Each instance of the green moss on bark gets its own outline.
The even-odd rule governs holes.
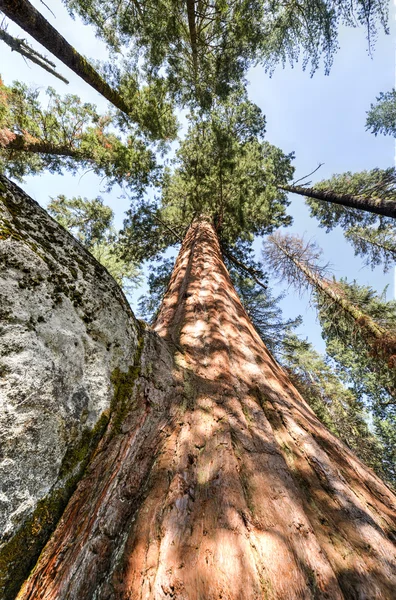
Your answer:
[[[0,548],[0,597],[4,600],[13,600],[27,576],[35,564],[41,551],[54,529],[62,514],[105,430],[109,419],[109,413],[103,413],[92,430],[86,429],[75,444],[67,450],[60,469],[58,482],[47,496],[39,501],[32,515],[28,517],[12,538]]]

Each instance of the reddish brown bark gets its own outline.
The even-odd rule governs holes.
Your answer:
[[[394,599],[396,586],[396,499],[389,489],[322,425],[269,354],[243,309],[224,266],[214,228],[206,221],[193,223],[185,238],[154,330],[173,348],[179,376],[183,376],[183,394],[174,386],[169,405],[150,405],[150,393],[127,418],[120,434],[103,440],[97,456],[66,509],[66,513],[17,599],[123,599],[233,600],[274,599]]]

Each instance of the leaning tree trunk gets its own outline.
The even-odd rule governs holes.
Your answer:
[[[0,129],[0,149],[3,149],[8,152],[25,152],[35,154],[43,154],[67,157],[73,158],[77,161],[83,159],[89,160],[90,157],[87,157],[85,153],[69,144],[56,144],[45,140],[41,140],[28,135],[16,134],[7,129]]]
[[[331,191],[321,190],[306,187],[289,185],[277,186],[283,190],[307,197],[361,210],[393,218],[396,218],[396,200],[384,199],[361,196],[356,196],[349,194],[338,194]]]
[[[125,101],[120,95],[118,91],[112,88],[83,56],[74,49],[67,41],[35,8],[28,0],[0,0],[0,10],[10,19],[23,29],[94,89],[103,96],[112,104],[117,108],[126,114],[130,114],[130,108]]]
[[[139,399],[115,426],[112,420],[85,475],[71,499],[55,531],[18,596],[18,600],[36,599],[101,600],[153,599],[204,600],[303,599],[394,599],[396,586],[396,499],[389,489],[320,423],[261,341],[243,309],[224,266],[216,234],[209,222],[202,220],[192,224],[183,243],[154,329],[172,351],[176,362],[173,370],[174,390],[168,406],[149,387],[139,386]],[[150,367],[156,370],[162,362],[159,356]]]

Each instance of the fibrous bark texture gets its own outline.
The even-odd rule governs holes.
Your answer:
[[[118,408],[111,411],[109,422],[80,481],[36,565],[17,596],[18,600],[166,600],[195,600],[394,599],[396,586],[396,501],[389,489],[321,424],[270,355],[243,310],[224,265],[214,229],[208,221],[194,222],[185,237],[154,331],[144,330],[129,370],[125,370],[115,395]],[[32,217],[17,223],[22,236],[37,228]],[[62,260],[78,244],[65,239]],[[113,305],[107,307],[109,320],[121,318]],[[84,302],[99,294],[91,289],[82,290]],[[63,351],[63,363],[68,364],[72,357]]]

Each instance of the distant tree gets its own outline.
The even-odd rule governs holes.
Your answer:
[[[99,197],[91,200],[79,197],[67,199],[64,195],[60,195],[56,198],[52,198],[47,207],[48,212],[64,227],[78,239],[102,265],[105,267],[127,294],[139,284],[141,277],[139,269],[133,262],[123,259],[118,237],[113,225],[114,214],[111,208],[103,204],[103,200]]]
[[[380,477],[387,479],[392,485],[396,486],[395,469],[389,466],[389,452],[384,446],[382,436],[372,432],[367,424],[368,416],[363,402],[350,387],[346,387],[340,379],[338,370],[334,368],[330,361],[319,354],[307,340],[301,340],[294,334],[290,334],[283,339],[280,360],[294,384],[316,414],[327,427],[353,450],[364,462],[372,467]]]
[[[126,131],[126,137],[113,133],[114,116],[110,115],[99,115],[94,105],[87,103],[83,104],[78,97],[73,95],[60,96],[50,87],[46,92],[48,99],[47,106],[42,107],[39,90],[30,88],[23,84],[16,82],[10,87],[6,87],[0,80],[0,169],[19,180],[25,175],[40,173],[44,170],[60,173],[65,170],[75,173],[79,168],[91,170],[105,178],[109,188],[116,183],[127,186],[137,194],[141,193],[155,178],[158,171],[154,153],[145,140],[140,137],[132,130]]]
[[[377,98],[375,104],[371,104],[370,109],[367,114],[366,125],[366,129],[368,130],[376,135],[379,133],[385,135],[396,137],[396,89],[392,89],[391,91],[385,93],[381,92]]]
[[[377,386],[381,388],[386,402],[396,404],[395,394],[396,386],[396,302],[386,303],[368,288],[360,288],[355,284],[351,286],[342,281],[330,280],[327,274],[327,268],[319,263],[321,252],[316,244],[306,242],[297,236],[274,234],[268,238],[264,251],[264,255],[273,272],[287,282],[294,285],[300,290],[308,288],[313,289],[313,299],[318,310],[324,336],[327,341],[327,353],[345,366],[349,360],[342,358],[338,351],[329,346],[331,339],[337,347],[352,353],[355,364],[369,371],[376,378]],[[351,377],[358,382],[360,378]]]
[[[394,361],[393,346],[396,329],[396,300],[386,301],[386,290],[380,295],[368,286],[361,286],[355,282],[349,283],[343,278],[335,284],[339,292],[346,300],[359,308],[366,316],[374,321],[385,333],[382,341],[370,342],[364,330],[364,324],[359,320],[355,322],[335,305],[322,295],[316,294],[316,302],[323,336],[326,341],[327,353],[335,359],[343,368],[345,375],[353,383],[353,387],[360,396],[364,394],[371,399],[374,409],[378,409],[377,414],[382,414],[381,409],[390,405],[396,406],[395,379],[396,367]]]

